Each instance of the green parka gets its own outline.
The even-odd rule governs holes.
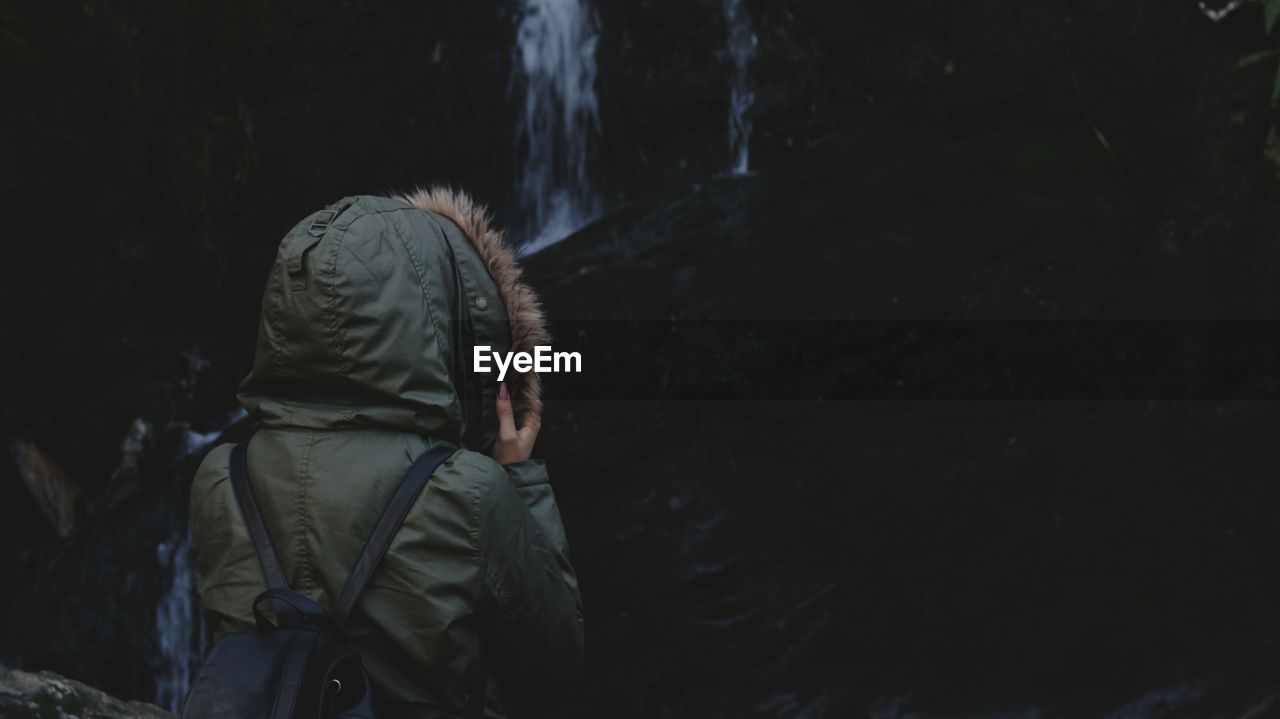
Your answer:
[[[520,281],[513,254],[482,210],[464,195],[437,189],[402,198],[353,197],[305,218],[282,242],[265,291],[254,366],[239,390],[240,402],[262,425],[247,447],[250,479],[291,587],[331,606],[387,502],[414,459],[441,441],[463,448],[436,471],[412,510],[348,625],[349,640],[365,660],[382,717],[463,717],[483,646],[488,716],[518,715],[553,703],[575,690],[582,669],[583,631],[580,597],[557,507],[544,465],[536,460],[501,466],[484,453],[496,431],[494,376],[471,376],[471,345],[489,345],[496,351],[528,349],[545,338],[536,298]],[[229,444],[210,451],[196,474],[191,494],[191,522],[199,595],[215,635],[252,629],[251,601],[266,587],[228,478]],[[536,375],[508,376],[517,415],[540,406]]]

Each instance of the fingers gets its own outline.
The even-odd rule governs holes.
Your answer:
[[[518,436],[514,420],[514,415],[507,385],[502,383],[499,390],[496,405],[497,414],[499,423],[499,437],[506,439],[512,439]]]
[[[493,458],[504,465],[529,459],[541,425],[540,413],[532,409],[522,415],[520,428],[516,428],[513,406],[508,385],[502,383],[499,388],[496,403],[499,427],[498,435],[493,447]]]
[[[518,431],[521,440],[527,443],[531,447],[538,434],[541,424],[541,418],[538,412],[531,410],[524,414],[521,425]]]

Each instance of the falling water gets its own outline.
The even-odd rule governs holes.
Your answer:
[[[733,65],[733,74],[730,97],[729,120],[729,142],[732,161],[732,173],[745,175],[749,169],[749,147],[752,124],[748,112],[755,99],[749,83],[749,65],[755,54],[758,40],[752,29],[750,19],[742,6],[741,0],[726,0],[724,9],[728,35],[728,47]]]
[[[161,566],[169,571],[171,578],[170,586],[157,608],[156,622],[162,670],[156,677],[156,704],[175,712],[179,709],[189,685],[194,664],[204,655],[203,639],[205,634],[202,614],[196,610],[195,597],[194,574],[190,559],[191,540],[188,534],[180,540],[161,542],[157,549],[157,558]]]
[[[583,0],[524,0],[518,30],[514,88],[523,83],[525,97],[516,147],[524,152],[519,187],[530,239],[523,250],[526,254],[542,249],[581,227],[599,213],[599,199],[587,179],[590,154],[600,133],[595,85],[598,30],[594,12]]]
[[[189,531],[184,529],[179,535],[157,545],[157,561],[170,578],[169,587],[157,606],[155,621],[159,647],[159,669],[155,677],[156,704],[175,712],[179,709],[190,684],[193,672],[204,656],[206,632],[203,615],[197,607],[194,569],[191,562],[192,543]],[[248,416],[243,409],[236,409],[227,419],[221,428],[209,433],[187,432],[179,466],[183,465],[187,459],[199,456],[219,439],[227,428]]]

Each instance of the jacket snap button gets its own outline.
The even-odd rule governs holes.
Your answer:
[[[481,297],[477,297],[474,303],[478,309],[483,310],[487,308],[488,304],[487,299],[482,296]]]

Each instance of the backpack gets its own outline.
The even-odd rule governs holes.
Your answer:
[[[343,627],[409,511],[433,472],[457,450],[446,445],[427,451],[415,461],[377,523],[347,581],[331,609],[326,609],[302,594],[290,590],[256,502],[248,477],[245,443],[233,448],[229,466],[232,487],[262,568],[268,589],[254,599],[252,609],[258,631],[228,634],[214,646],[187,695],[178,717],[187,719],[376,719],[372,688],[361,659],[345,639]],[[483,667],[469,700],[470,716],[482,716],[484,699]],[[277,622],[273,625],[263,610],[272,604]]]

